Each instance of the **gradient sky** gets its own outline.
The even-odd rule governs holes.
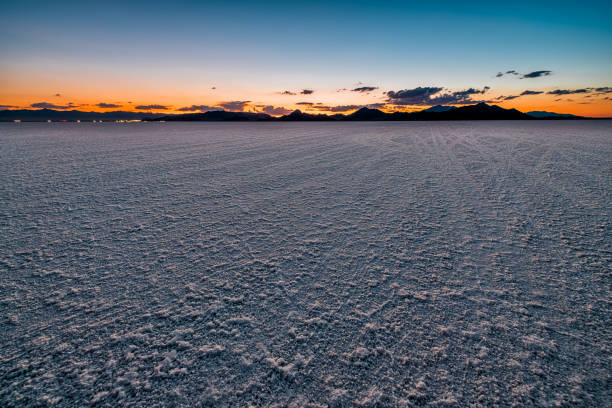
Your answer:
[[[455,1],[411,2],[339,1],[277,2],[165,1],[130,2],[4,1],[0,18],[0,106],[17,108],[53,106],[99,111],[131,110],[175,112],[190,107],[194,111],[220,108],[280,113],[297,108],[308,111],[329,112],[369,105],[389,110],[420,110],[439,100],[451,105],[484,101],[522,110],[545,110],[583,115],[612,117],[612,2],[519,1],[505,2],[461,2]],[[368,92],[351,91],[365,86],[378,88]],[[524,75],[539,71],[551,71],[529,78]],[[543,93],[520,96],[526,90]]]

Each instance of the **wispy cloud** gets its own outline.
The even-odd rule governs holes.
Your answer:
[[[499,78],[504,76],[507,75],[519,76],[521,80],[522,79],[537,78],[540,77],[553,75],[551,70],[545,70],[533,71],[525,74],[521,74],[515,70],[508,70],[504,72],[498,72],[495,76]]]
[[[520,96],[529,95],[538,95],[543,93],[543,91],[539,91],[525,90],[520,95]]]
[[[120,108],[122,105],[117,104],[100,102],[101,103],[96,104],[95,106],[106,109],[111,108]]]
[[[587,88],[583,88],[579,89],[559,89],[547,92],[547,94],[554,95],[562,95],[577,94],[588,93],[590,90]]]
[[[372,103],[374,104],[362,105],[334,105],[336,106],[320,104],[314,105],[310,108],[318,111],[338,113],[343,113],[352,111],[360,109],[364,107],[367,107],[371,109],[379,109],[384,107],[387,105],[384,103]]]
[[[45,102],[38,102],[30,105],[30,107],[34,108],[45,109],[53,109],[62,110],[79,107],[80,105],[75,104],[71,102],[65,105],[58,105],[53,103]]]
[[[314,90],[310,89],[303,89],[303,90],[296,92],[286,90],[279,92],[279,94],[284,95],[292,96],[297,95],[309,95],[314,93]]]
[[[284,107],[276,107],[272,105],[267,105],[262,108],[262,112],[263,112],[270,115],[277,116],[282,115],[286,115],[292,112],[292,111]]]
[[[210,106],[206,105],[190,105],[192,106],[183,107],[179,108],[178,111],[185,112],[203,112],[221,110],[219,107]]]
[[[520,75],[517,71],[513,70],[508,70],[504,72],[498,72],[496,75],[497,78],[502,77],[505,75]]]
[[[0,110],[4,110],[8,109],[17,108],[17,106],[9,105],[0,105]]]
[[[374,90],[378,89],[378,87],[368,86],[362,86],[364,87],[360,87],[352,89],[352,92],[366,93],[374,91]]]
[[[138,105],[134,107],[134,109],[141,110],[168,110],[169,108],[169,106],[157,104],[151,104],[149,105]]]
[[[596,88],[591,88],[592,90],[593,91],[598,94],[605,94],[612,93],[612,87],[600,87]]]
[[[218,106],[230,111],[244,111],[244,108],[249,105],[251,101],[229,101],[227,102],[223,102],[218,104]]]
[[[330,109],[331,112],[337,113],[346,112],[359,109],[363,107],[363,105],[338,105],[336,106],[332,106]]]
[[[538,70],[540,71],[535,71],[525,74],[520,78],[522,79],[537,78],[539,77],[548,76],[552,75],[552,71],[548,70]]]

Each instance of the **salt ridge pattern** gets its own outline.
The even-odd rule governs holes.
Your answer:
[[[612,124],[608,121],[576,122],[314,123],[0,124],[0,406],[277,406],[300,407],[399,406],[604,406],[612,401],[610,312]]]

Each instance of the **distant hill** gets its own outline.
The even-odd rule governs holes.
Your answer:
[[[425,117],[431,117],[431,120],[529,120],[533,118],[515,109],[505,109],[495,105],[489,105],[485,103],[479,103],[477,104],[464,106],[440,112],[427,112],[423,111],[414,113],[415,115]]]
[[[173,115],[166,115],[152,119],[147,119],[153,121],[264,121],[274,119],[270,115],[263,113],[239,112],[232,112],[220,110],[218,111],[210,111],[202,113],[196,113]]]
[[[445,112],[449,110],[456,109],[454,106],[436,105],[422,111],[427,112]]]
[[[220,110],[201,113],[173,114],[144,113],[120,111],[108,112],[87,112],[75,110],[65,111],[48,109],[28,110],[6,110],[0,111],[0,121],[12,121],[16,120],[27,121],[74,121],[79,120],[83,121],[100,120],[106,121],[125,120],[166,121],[420,121],[473,120],[548,120],[571,119],[590,119],[573,115],[539,111],[523,113],[515,109],[507,109],[483,103],[458,107],[437,105],[420,111],[412,112],[399,112],[387,113],[380,110],[364,107],[348,115],[340,114],[311,114],[296,110],[289,114],[279,117],[274,117],[264,113],[240,112],[233,112]]]
[[[29,110],[25,109],[23,110],[4,110],[0,111],[0,121],[12,121],[16,120],[27,121],[45,121],[50,120],[55,121],[59,121],[63,120],[70,121],[82,120],[83,121],[102,120],[106,121],[125,120],[133,120],[150,119],[161,116],[162,114],[147,113],[120,111],[104,112],[90,112],[74,110],[65,111],[63,110],[43,109]]]
[[[346,120],[368,121],[373,120],[384,120],[387,118],[388,114],[378,109],[372,109],[364,107],[351,114],[346,116]]]
[[[531,111],[526,113],[526,114],[535,118],[542,119],[584,119],[584,117],[574,115],[570,114],[561,114],[552,112],[542,111]]]
[[[344,115],[335,115],[315,114],[311,114],[305,113],[299,110],[296,110],[291,113],[287,115],[282,116],[277,120],[286,121],[330,121],[339,120],[340,117],[344,118]]]

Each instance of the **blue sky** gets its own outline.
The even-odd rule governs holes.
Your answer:
[[[9,93],[0,95],[3,104],[18,97],[20,91],[8,82],[22,86],[27,97],[34,98],[33,84],[49,93],[52,86],[73,91],[80,86],[91,92],[99,92],[96,84],[87,85],[87,78],[113,83],[120,82],[127,94],[120,99],[129,99],[127,83],[134,83],[133,98],[158,96],[153,88],[177,89],[177,98],[184,95],[186,104],[195,100],[188,90],[196,88],[200,99],[214,99],[215,95],[204,95],[204,90],[215,86],[219,91],[217,98],[238,98],[242,91],[244,98],[279,103],[273,92],[288,89],[314,88],[329,100],[332,91],[362,83],[380,87],[381,91],[433,86],[455,89],[490,86],[493,93],[515,93],[526,89],[525,81],[512,76],[494,77],[498,71],[516,70],[522,73],[549,69],[553,74],[528,84],[543,89],[607,86],[612,82],[612,6],[606,2],[468,2],[323,2],[313,1],[294,4],[286,2],[127,2],[61,2],[23,1],[4,4],[0,21],[0,48],[4,55],[0,67],[3,85],[11,89]],[[118,98],[117,90],[112,90],[112,97]]]

